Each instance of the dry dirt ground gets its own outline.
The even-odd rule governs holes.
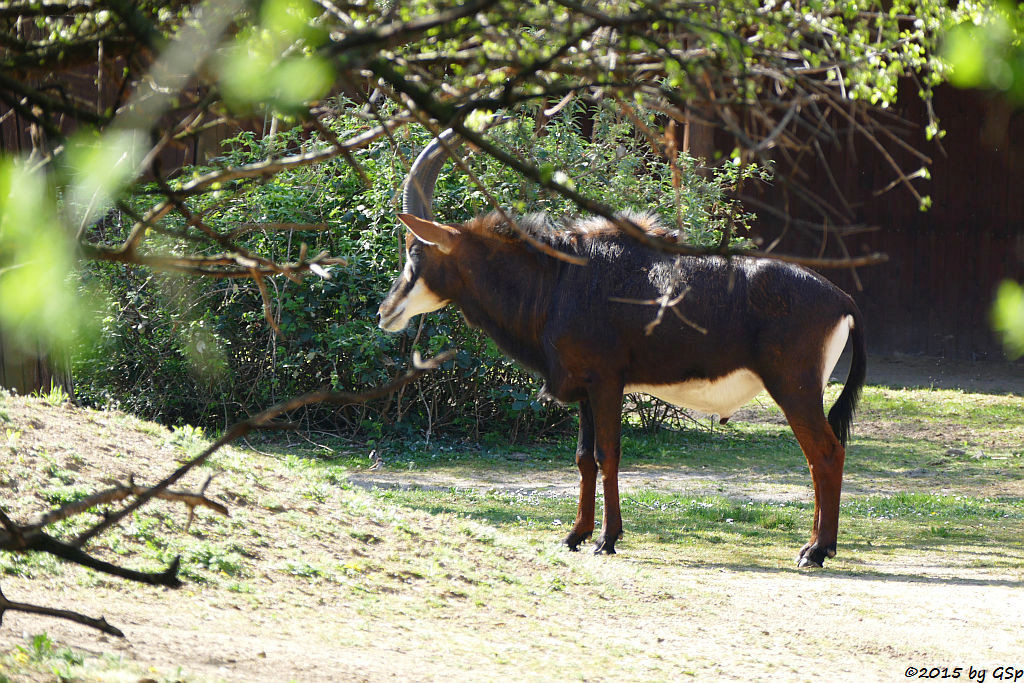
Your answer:
[[[928,675],[967,678],[971,667],[996,680],[996,667],[1024,669],[1024,576],[1019,569],[1021,549],[964,550],[955,557],[936,552],[910,556],[891,555],[855,572],[845,572],[839,558],[825,571],[796,571],[790,557],[770,557],[761,565],[704,560],[691,546],[668,556],[641,548],[609,558],[569,553],[551,543],[527,542],[463,519],[390,508],[362,492],[306,472],[302,490],[294,490],[296,463],[234,450],[217,462],[219,495],[233,508],[231,520],[213,520],[206,513],[186,536],[191,548],[223,548],[243,569],[212,569],[179,591],[129,586],[73,568],[29,567],[27,577],[0,574],[0,585],[8,598],[102,615],[125,631],[125,640],[106,637],[74,624],[17,613],[7,614],[0,629],[0,655],[25,644],[25,636],[45,632],[57,644],[86,653],[86,680],[229,680],[233,681],[408,680],[677,680],[682,678],[750,680],[899,680],[913,668]],[[43,474],[97,487],[140,472],[170,471],[184,455],[176,436],[127,416],[21,400],[5,404],[8,447],[0,443],[0,500],[15,519],[47,508],[49,503],[18,493]],[[1004,366],[944,366],[920,359],[894,359],[883,382],[916,386],[962,386],[968,390],[1024,393],[1024,372]],[[696,496],[723,484],[667,472],[625,470],[626,486],[655,486]],[[156,519],[165,535],[182,535],[183,512],[165,504]],[[561,481],[539,482],[554,495],[575,495],[569,467]],[[355,484],[404,484],[401,475],[353,476]],[[250,538],[252,549],[219,541],[218,535]],[[106,556],[131,564],[123,548],[111,543]],[[802,492],[775,491],[779,496],[809,495],[805,481]],[[129,532],[148,539],[140,521]],[[25,680],[55,680],[45,671]],[[496,481],[480,480],[475,485],[490,489]]]

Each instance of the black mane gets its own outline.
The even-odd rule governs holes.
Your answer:
[[[462,226],[465,230],[478,234],[485,234],[512,241],[522,241],[522,232],[541,243],[557,248],[575,247],[585,240],[628,237],[618,229],[613,222],[603,217],[589,217],[553,222],[545,212],[531,213],[514,220],[518,229],[502,214],[495,211],[473,219]],[[650,235],[665,236],[672,234],[662,226],[655,214],[624,210],[617,215],[633,222]]]

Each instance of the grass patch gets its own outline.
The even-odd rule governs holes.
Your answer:
[[[857,487],[960,488],[969,483],[972,494],[1013,483],[1016,491],[1024,492],[1024,399],[1013,396],[987,396],[947,390],[912,389],[908,390],[866,387],[846,463],[846,482]],[[726,475],[761,476],[809,487],[806,461],[792,433],[777,407],[764,393],[725,427],[706,421],[690,423],[685,428],[648,431],[626,424],[622,441],[624,467],[668,467]],[[525,487],[531,484],[530,472],[574,474],[575,439],[564,436],[541,443],[501,447],[455,442],[413,440],[375,444],[385,471],[438,473],[455,478],[472,478],[481,473],[504,473],[521,478]],[[323,481],[334,484],[352,473],[366,472],[373,463],[368,448],[355,450],[347,443],[328,458],[311,446],[297,452],[316,463]],[[831,406],[841,388],[834,384],[826,390],[825,407]]]
[[[52,555],[36,553],[17,553],[1,552],[0,557],[0,578],[4,575],[32,579],[61,574],[62,563]]]
[[[1001,519],[1020,520],[1024,519],[1024,500],[1017,498],[976,498],[960,495],[941,495],[922,493],[899,493],[889,496],[872,496],[847,502],[842,505],[842,511],[860,517],[882,519],[917,518],[933,518],[942,520],[959,521]]]
[[[626,533],[618,548],[631,553],[671,555],[675,546],[700,549],[694,557],[706,562],[767,568],[785,566],[809,535],[813,508],[809,503],[743,501],[724,496],[689,497],[645,488],[624,494],[620,500]],[[862,560],[887,548],[915,552],[929,548],[935,549],[954,541],[976,545],[1015,543],[1022,529],[1024,501],[1016,498],[999,499],[909,493],[848,499],[841,508],[840,548],[848,557],[857,552]],[[465,490],[429,491],[415,490],[378,490],[374,494],[383,501],[438,515],[444,514],[479,522],[515,536],[552,545],[563,536],[575,517],[574,500],[531,493]],[[1013,565],[1024,568],[1024,553],[1018,553]],[[486,543],[486,536],[477,539]]]
[[[880,417],[902,420],[911,419],[945,423],[949,422],[1002,425],[1009,428],[1024,427],[1024,396],[973,394],[959,390],[927,389],[899,389],[880,387],[866,387],[864,394],[864,407]]]
[[[201,613],[204,603],[265,614],[269,606],[283,623],[293,611],[312,610],[336,631],[334,643],[359,641],[369,653],[378,642],[441,643],[463,658],[480,639],[501,642],[501,657],[511,667],[523,661],[525,642],[558,642],[550,651],[583,650],[602,623],[623,634],[622,625],[653,618],[639,633],[666,634],[707,614],[716,629],[732,601],[755,583],[766,597],[745,609],[766,609],[779,586],[790,592],[785,611],[837,580],[848,588],[939,585],[973,582],[976,587],[1018,586],[1024,571],[1024,477],[1014,453],[1024,441],[1024,420],[1010,416],[1019,403],[1015,397],[971,397],[952,392],[913,390],[905,396],[946,413],[946,421],[898,420],[900,391],[868,389],[849,456],[840,521],[839,552],[822,573],[800,575],[794,568],[795,554],[809,536],[813,512],[811,485],[803,455],[775,407],[763,401],[729,425],[646,432],[634,426],[625,429],[623,466],[632,474],[620,497],[626,532],[616,558],[597,558],[559,546],[576,513],[574,440],[566,437],[524,447],[416,441],[373,444],[384,463],[371,472],[370,448],[332,440],[324,447],[260,443],[258,452],[228,449],[212,460],[217,476],[209,491],[231,507],[230,519],[201,510],[186,533],[184,509],[157,501],[90,547],[98,556],[152,571],[180,555],[188,596],[126,585],[40,556],[0,553],[0,581],[48,580],[68,591],[99,586],[124,592],[123,604],[165,601],[159,608]],[[104,450],[70,452],[58,443],[38,444],[36,431],[26,428],[13,449],[7,477],[19,484],[10,513],[27,520],[29,512],[100,489],[123,458],[131,472],[156,472],[206,443],[202,432],[183,428],[169,433],[139,425],[152,448],[119,450],[97,465]],[[15,648],[0,657],[0,676],[68,675],[90,681],[91,671],[121,670],[92,656],[80,666],[27,641]],[[663,648],[638,636],[616,642],[607,664],[681,651],[683,639]],[[634,670],[635,678],[668,679],[680,671],[674,659],[671,669]],[[556,661],[534,658],[526,671],[548,673]],[[68,538],[81,529],[69,524],[55,530]],[[890,597],[872,608],[888,616]],[[582,677],[598,677],[600,667],[580,670]],[[438,641],[453,625],[461,636]],[[976,422],[998,421],[980,432]],[[363,624],[366,632],[337,624]],[[760,626],[745,637],[763,637]]]
[[[121,656],[108,654],[97,656],[73,648],[58,646],[45,631],[26,637],[23,644],[16,645],[5,653],[0,653],[0,683],[13,683],[17,681],[55,681],[59,682],[84,681],[164,681],[168,683],[195,679],[185,677],[180,669],[172,674],[154,679],[155,668],[144,671],[138,666],[130,662],[125,662]]]

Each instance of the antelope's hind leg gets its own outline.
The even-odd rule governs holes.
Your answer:
[[[820,396],[812,391],[791,395],[771,393],[782,408],[807,460],[813,484],[815,505],[811,537],[800,551],[797,560],[799,567],[822,567],[825,559],[836,555],[839,511],[845,452],[824,415]]]
[[[577,515],[572,528],[562,542],[572,551],[578,551],[580,544],[591,536],[594,528],[597,463],[594,450],[594,423],[589,401],[581,400],[579,406],[579,431],[576,455],[576,463],[580,473],[579,496]]]

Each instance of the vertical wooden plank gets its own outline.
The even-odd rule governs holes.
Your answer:
[[[65,368],[56,368],[43,351],[25,352],[0,330],[0,387],[11,390],[23,395],[30,394],[37,391],[48,391],[54,386],[59,386],[65,390],[69,396],[73,396],[73,381],[69,370]]]

